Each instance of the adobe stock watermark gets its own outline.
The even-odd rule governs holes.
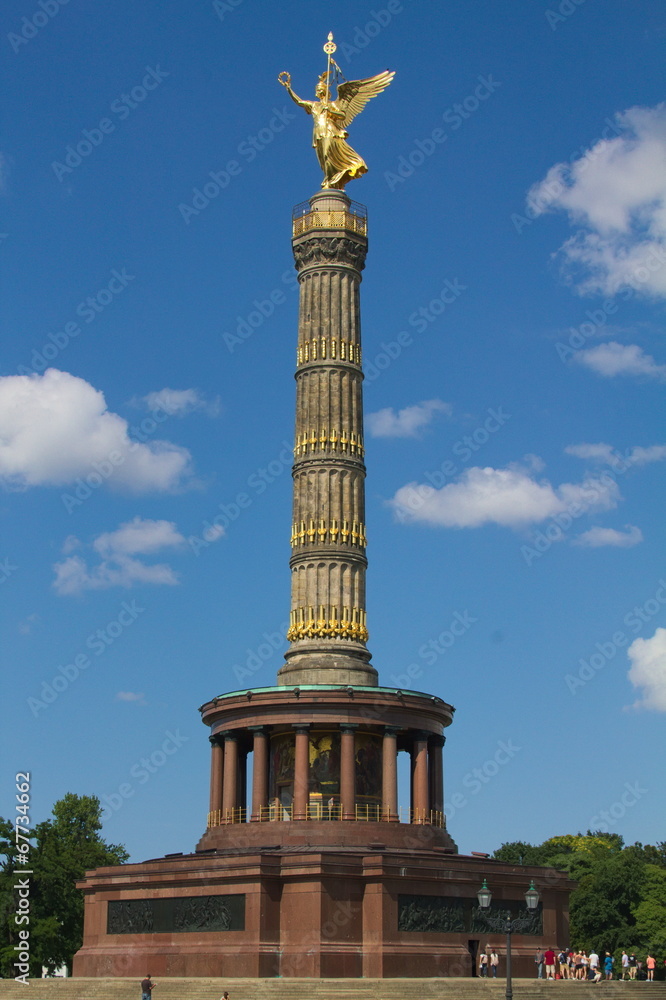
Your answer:
[[[40,349],[33,349],[29,366],[19,365],[17,371],[19,375],[29,375],[43,373],[67,347],[76,338],[84,331],[81,324],[75,320],[69,320],[61,328],[47,334],[47,338]],[[75,315],[87,324],[91,324],[127,287],[129,283],[135,280],[136,276],[128,273],[126,267],[111,269],[109,280],[104,286],[82,300],[75,308]]]
[[[195,555],[199,555],[201,551],[217,541],[231,525],[238,520],[244,510],[248,509],[257,497],[263,494],[293,463],[293,446],[284,440],[280,453],[265,466],[257,469],[247,478],[246,487],[249,492],[239,491],[231,502],[218,504],[217,508],[218,512],[210,519],[203,522],[200,535],[189,535],[187,541]]]
[[[137,619],[146,610],[133,601],[121,603],[118,615],[102,628],[98,628],[87,637],[84,644],[85,651],[79,652],[67,663],[60,666],[50,682],[43,681],[38,697],[28,697],[27,705],[35,718],[54,703],[94,662],[89,653],[96,657],[102,656]]]
[[[280,286],[275,286],[264,298],[252,300],[252,309],[244,316],[237,315],[235,332],[224,331],[222,336],[229,353],[233,353],[236,349],[248,340],[274,313],[276,308],[287,302],[287,297]],[[286,270],[281,276],[281,284],[293,291],[298,291],[298,280],[294,270]]]
[[[242,684],[262,669],[278,650],[284,649],[286,642],[286,633],[290,622],[284,621],[278,627],[277,631],[262,633],[262,640],[255,649],[247,648],[246,653],[246,658],[243,664],[239,663],[234,664],[231,668],[238,682]]]
[[[479,766],[472,769],[465,774],[462,780],[462,786],[470,794],[467,795],[461,791],[456,791],[444,805],[444,814],[448,823],[461,809],[468,805],[469,797],[478,795],[499,773],[502,768],[512,761],[522,748],[514,745],[512,739],[498,741],[497,748],[492,756]]]
[[[404,523],[410,520],[411,516],[425,504],[435,493],[458,475],[462,468],[450,459],[444,459],[438,468],[424,471],[423,475],[429,483],[420,483],[410,487],[408,491],[404,491],[403,503],[395,508],[395,516],[398,521]],[[462,459],[463,463],[469,462],[512,417],[501,406],[488,408],[486,417],[472,433],[464,436],[454,443],[450,452]]]
[[[577,327],[570,327],[570,335],[566,343],[559,341],[555,344],[555,349],[561,361],[566,364],[584,347],[589,339],[594,337],[603,329],[609,316],[614,315],[618,309],[618,303],[613,299],[606,299],[599,308],[585,310],[586,319]],[[617,293],[616,297],[624,301],[630,300],[640,290],[640,286],[650,280],[651,276],[666,265],[666,252],[654,246],[642,262],[636,266],[626,280],[627,286]]]
[[[244,162],[234,158],[230,159],[221,170],[209,171],[208,177],[201,186],[192,189],[191,204],[181,202],[177,207],[185,224],[189,225],[193,216],[197,217],[225,190],[230,186],[233,178],[240,176],[244,166],[253,162],[259,154],[269,146],[274,140],[297,116],[286,105],[279,109],[274,107],[272,116],[267,125],[262,128],[254,135],[249,135],[239,143],[236,153]]]
[[[624,790],[617,801],[612,804],[608,809],[602,810],[588,821],[588,829],[605,833],[611,832],[611,828],[624,818],[628,810],[632,808],[645,796],[649,794],[649,789],[642,788],[638,780],[632,784],[625,782]]]
[[[389,0],[385,7],[378,9],[372,9],[367,16],[367,21],[362,25],[356,25],[353,30],[351,43],[345,40],[336,41],[339,52],[348,64],[368,46],[372,40],[378,36],[383,30],[393,23],[395,17],[404,11],[403,4],[398,0]]]
[[[555,10],[549,8],[544,13],[547,23],[553,31],[557,30],[559,25],[568,21],[571,16],[587,1],[585,0],[562,0]]]
[[[414,175],[415,171],[447,141],[451,133],[458,131],[463,125],[502,84],[490,75],[477,77],[478,83],[474,90],[459,102],[446,109],[441,116],[444,123],[449,126],[449,131],[437,126],[423,139],[415,139],[411,151],[399,157],[394,171],[384,171],[384,177],[391,192]]]
[[[616,630],[609,639],[595,643],[595,650],[585,658],[579,658],[579,668],[576,674],[567,673],[564,679],[567,687],[572,695],[576,695],[579,689],[585,687],[616,655],[619,650],[624,648],[630,643],[630,638],[623,630]],[[653,595],[642,604],[636,606],[624,616],[623,624],[636,636],[647,623],[666,607],[666,579],[661,578]]]
[[[21,20],[21,28],[16,32],[9,32],[7,38],[14,52],[17,53],[57,16],[61,7],[66,5],[70,0],[38,0],[37,9],[29,16],[24,16]]]
[[[469,287],[456,278],[444,280],[442,289],[425,305],[421,306],[408,316],[407,324],[418,333],[424,333]],[[370,360],[364,360],[363,369],[366,381],[373,382],[408,348],[414,343],[414,338],[408,330],[401,330],[392,341],[380,343],[381,350]]]
[[[605,148],[600,145],[602,142],[618,136],[627,130],[628,126],[607,117],[604,121],[604,126],[599,135],[587,146],[582,146],[571,153],[567,161],[569,171],[575,163],[577,173],[582,173],[594,162]],[[540,185],[540,190],[545,193],[538,199],[533,199],[527,204],[523,215],[514,212],[510,215],[510,220],[516,232],[520,235],[524,228],[531,225],[553,201],[565,192],[566,187],[560,180],[552,179],[548,183]]]
[[[74,170],[102,144],[108,136],[116,131],[117,123],[125,120],[145,101],[149,94],[158,88],[164,80],[170,76],[170,72],[162,70],[158,64],[155,68],[148,66],[140,84],[135,85],[128,93],[124,92],[110,104],[110,113],[114,115],[116,120],[106,116],[101,118],[96,126],[82,130],[81,137],[67,147],[62,161],[53,161],[51,165],[57,179],[62,182],[64,178],[72,174]]]
[[[4,557],[0,562],[0,585],[5,583],[14,573],[18,571],[18,566],[11,563],[9,557]]]
[[[213,0],[212,7],[220,21],[224,21],[226,16],[234,11],[244,3],[244,0]]]
[[[548,552],[554,543],[562,541],[576,520],[592,509],[602,496],[614,490],[617,484],[617,477],[624,474],[635,464],[630,455],[624,456],[618,454],[613,456],[614,460],[612,465],[603,471],[591,482],[581,488],[582,499],[568,502],[565,510],[550,516],[546,528],[535,532],[531,540],[531,545],[522,545],[520,551],[525,562],[528,567]]]
[[[172,416],[173,412],[161,406],[153,408],[148,416],[143,418],[138,426],[129,426],[128,433],[131,443],[125,451],[114,449],[98,460],[91,463],[89,472],[75,479],[71,491],[61,493],[60,498],[68,514],[80,507],[94,492],[111,479],[117,470],[123,466],[129,456],[157,430],[159,426]]]
[[[115,792],[101,794],[101,801],[104,808],[102,815],[102,820],[106,821],[123,806],[126,801],[134,796],[138,787],[146,784],[154,774],[164,767],[170,757],[177,753],[184,743],[189,742],[189,737],[181,734],[178,728],[174,734],[170,729],[165,732],[165,738],[159,747],[135,763],[129,770],[130,781],[122,781]]]
[[[419,658],[424,661],[427,666],[433,666],[441,656],[445,655],[450,648],[470,629],[472,625],[478,622],[478,618],[472,616],[466,609],[465,612],[455,611],[448,626],[434,638],[421,645],[418,651]],[[393,674],[390,678],[390,685],[398,688],[410,690],[413,682],[423,676],[423,667],[414,662],[407,666],[404,673],[397,675]]]

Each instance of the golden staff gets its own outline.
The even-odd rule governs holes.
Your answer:
[[[330,93],[330,81],[331,59],[332,54],[338,49],[334,42],[332,32],[329,32],[327,41],[323,47],[323,49],[327,54],[328,57],[326,79],[326,106],[328,106]]]

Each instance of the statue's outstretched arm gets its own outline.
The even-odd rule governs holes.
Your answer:
[[[292,100],[299,106],[303,108],[307,113],[311,113],[312,111],[313,102],[302,99],[291,89],[290,74],[284,71],[278,75],[278,81],[284,86]]]

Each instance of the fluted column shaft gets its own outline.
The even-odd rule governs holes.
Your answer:
[[[295,732],[294,790],[293,803],[293,820],[303,820],[307,818],[307,809],[309,798],[309,737],[307,724],[294,726]]]
[[[414,815],[414,822],[421,823],[425,821],[426,815],[429,811],[428,762],[428,738],[426,733],[415,733],[412,750],[412,799]]]
[[[343,820],[355,820],[355,795],[356,791],[355,784],[355,767],[356,763],[355,756],[355,725],[341,725],[340,763],[340,795],[342,815]]]
[[[253,768],[252,791],[252,804],[251,821],[260,821],[262,811],[268,804],[268,773],[269,765],[268,760],[269,744],[267,731],[262,727],[251,728],[253,736]]]
[[[237,807],[238,748],[237,736],[232,734],[224,734],[224,766],[223,789],[223,812],[227,814]]]
[[[397,730],[390,728],[386,728],[383,735],[382,760],[382,815],[384,820],[391,821],[398,821],[398,789],[397,766]]]
[[[209,811],[213,813],[221,810],[222,806],[223,770],[224,751],[217,736],[209,737],[211,745],[211,765],[210,788]]]
[[[360,206],[353,206],[343,191],[321,191],[310,200],[310,211],[295,218],[293,246],[300,284],[292,528],[290,643],[286,664],[278,674],[279,683],[338,683],[377,684],[376,670],[368,665],[365,577],[367,564],[366,547],[360,309],[359,289],[367,248],[365,215]]]

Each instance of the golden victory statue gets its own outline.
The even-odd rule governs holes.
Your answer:
[[[327,43],[323,47],[328,56],[327,70],[320,75],[316,90],[317,101],[309,101],[299,98],[291,88],[291,79],[288,72],[279,73],[278,80],[286,89],[293,101],[314,117],[313,146],[324,174],[322,189],[332,188],[343,189],[350,180],[362,176],[369,169],[364,161],[346,141],[348,134],[346,128],[370,99],[380,93],[391,83],[395,74],[391,71],[385,71],[373,77],[356,81],[347,81],[331,56],[337,49],[330,32]],[[334,67],[336,80],[341,77],[345,81],[338,85],[335,101],[330,98],[331,66]]]

